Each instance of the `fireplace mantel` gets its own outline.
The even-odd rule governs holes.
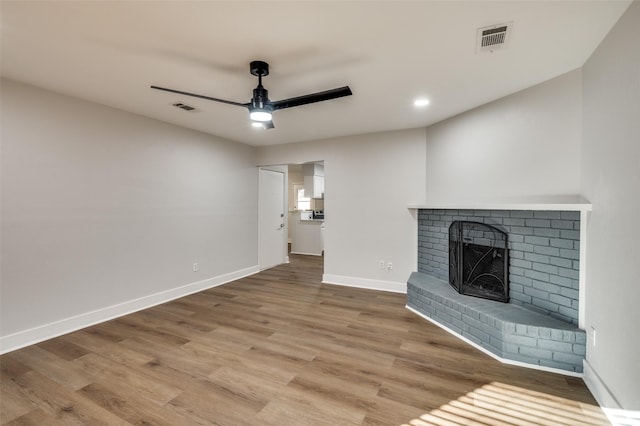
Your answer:
[[[497,201],[445,202],[434,202],[412,203],[408,205],[408,209],[439,209],[448,210],[452,209],[461,210],[521,210],[544,211],[575,211],[586,212],[592,210],[592,204],[581,196],[577,195],[569,195],[565,196],[529,197],[518,199],[501,200]]]

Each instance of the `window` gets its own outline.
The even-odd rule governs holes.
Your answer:
[[[311,201],[310,197],[305,197],[304,185],[298,184],[294,184],[294,196],[295,208],[298,210],[311,210]]]

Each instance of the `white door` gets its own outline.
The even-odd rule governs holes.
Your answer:
[[[284,189],[285,191],[284,173],[265,169],[260,169],[259,174],[259,264],[261,270],[269,268],[281,264],[285,262],[285,222]]]

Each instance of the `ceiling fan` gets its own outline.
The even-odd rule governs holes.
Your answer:
[[[333,99],[352,95],[351,89],[347,86],[309,94],[287,99],[276,101],[271,101],[268,97],[268,91],[262,86],[262,77],[266,77],[269,73],[269,67],[268,63],[261,61],[252,61],[250,64],[250,74],[258,77],[258,85],[253,91],[253,96],[250,102],[246,103],[241,103],[162,87],[152,85],[150,88],[165,91],[200,98],[247,108],[254,125],[258,127],[273,128],[272,113],[277,110],[299,106]]]

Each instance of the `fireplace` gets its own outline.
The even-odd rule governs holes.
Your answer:
[[[576,204],[576,210],[500,210],[449,208],[418,208],[418,271],[411,274],[407,282],[407,308],[500,359],[571,373],[582,373],[587,334],[579,327],[581,226],[583,213],[589,209],[588,205]],[[463,293],[469,289],[468,283],[478,284],[469,297],[458,292],[456,286],[462,286]],[[486,299],[497,293],[499,300]],[[504,286],[499,285],[500,272]]]
[[[509,304],[516,304],[573,324],[578,325],[580,248],[580,211],[480,210],[444,209],[420,209],[418,219],[418,272],[427,274],[443,281],[450,287],[449,226],[456,221],[475,222],[497,228],[508,235],[507,247],[508,271],[507,275]]]
[[[449,228],[449,283],[458,293],[508,303],[509,298],[508,269],[509,265],[508,252],[508,238],[506,233],[495,227],[483,223],[466,221],[453,221]]]

